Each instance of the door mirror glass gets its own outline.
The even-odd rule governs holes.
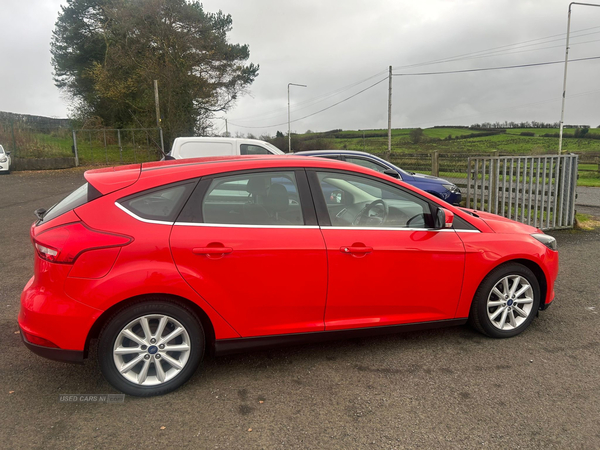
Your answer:
[[[383,173],[393,178],[400,179],[400,176],[398,172],[392,169],[386,169]]]
[[[435,227],[439,229],[448,228],[452,228],[454,218],[454,214],[450,211],[446,209],[440,207],[437,211],[436,216],[436,220]]]
[[[343,191],[341,190],[334,190],[329,194],[329,198],[327,202],[327,203],[338,204],[342,204],[343,202]]]

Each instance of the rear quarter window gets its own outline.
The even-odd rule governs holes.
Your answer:
[[[120,206],[137,217],[142,219],[163,222],[174,222],[197,182],[196,180],[173,184],[145,191],[123,198],[117,202]]]

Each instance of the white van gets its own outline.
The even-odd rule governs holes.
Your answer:
[[[271,154],[278,155],[284,154],[281,150],[269,143],[261,140],[236,138],[216,137],[179,137],[174,140],[171,152],[167,155],[166,159],[183,159],[201,157],[236,155],[267,155]]]

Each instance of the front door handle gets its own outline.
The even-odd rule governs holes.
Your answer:
[[[193,248],[192,252],[195,254],[206,255],[222,255],[231,253],[234,250],[230,247],[199,247],[197,248]]]
[[[342,253],[355,254],[363,254],[370,253],[374,250],[373,249],[372,247],[364,246],[349,246],[345,247],[341,247],[340,250]]]

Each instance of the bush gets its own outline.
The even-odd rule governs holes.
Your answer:
[[[533,136],[531,137],[535,136],[535,133],[533,132],[521,132],[520,135],[523,136]]]

